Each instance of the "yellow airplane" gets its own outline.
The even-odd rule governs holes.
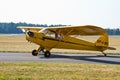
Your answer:
[[[99,51],[103,53],[105,57],[106,55],[103,51],[107,50],[108,49],[113,49],[113,50],[116,48],[109,47],[109,43],[108,36],[107,32],[103,29],[99,27],[91,25],[85,25],[83,26],[72,26],[56,27],[49,27],[45,28],[37,27],[33,27],[19,26],[18,28],[22,29],[25,32],[26,36],[26,40],[27,40],[36,44],[40,46],[37,50],[33,50],[32,53],[33,56],[37,56],[38,54],[38,53],[42,51],[44,53],[44,57],[50,57],[51,54],[50,51],[52,48],[66,49],[83,50]],[[93,43],[94,42],[91,42],[80,39],[77,38],[72,36],[73,35],[78,35],[87,36],[100,35],[100,36],[97,40],[97,41]]]

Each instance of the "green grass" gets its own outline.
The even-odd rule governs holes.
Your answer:
[[[103,65],[97,64],[84,64],[74,63],[76,64],[68,63],[48,63],[32,62],[20,62],[16,63],[8,62],[10,63],[5,62],[1,62],[0,65],[0,80],[119,80],[120,78],[120,65],[105,65],[101,64]]]

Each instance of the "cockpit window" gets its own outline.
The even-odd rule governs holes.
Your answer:
[[[61,40],[62,38],[59,34],[55,33],[53,34],[45,33],[47,34],[43,34],[46,36],[57,39]]]
[[[55,35],[53,34],[49,34],[47,33],[44,35],[50,37],[55,38]]]
[[[47,30],[47,28],[45,28],[39,31],[39,32],[45,35],[46,36],[57,39],[62,40],[62,36],[56,32]]]

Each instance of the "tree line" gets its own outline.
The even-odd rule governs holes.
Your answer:
[[[62,26],[66,26],[68,25],[57,24],[59,25],[54,25],[40,24],[32,24],[28,23],[30,24],[26,23],[20,23],[22,22],[16,23],[11,22],[9,23],[0,23],[0,34],[19,34],[24,33],[19,29],[16,28],[19,26],[28,26],[41,27],[49,27]],[[105,29],[109,35],[120,35],[120,29],[118,28],[112,29],[108,28],[106,29]]]

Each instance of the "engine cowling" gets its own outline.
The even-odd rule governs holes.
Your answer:
[[[34,33],[30,31],[27,32],[27,33],[30,37],[34,37]]]

